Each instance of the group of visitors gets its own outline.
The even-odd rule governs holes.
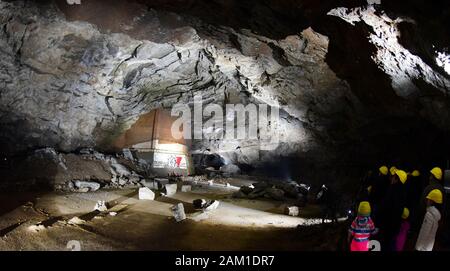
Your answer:
[[[358,206],[357,215],[350,227],[348,237],[351,251],[368,251],[370,239],[376,240],[380,243],[382,251],[404,251],[406,241],[415,241],[415,250],[422,251],[429,251],[433,249],[438,230],[443,224],[446,201],[443,183],[443,170],[437,166],[431,170],[428,178],[424,178],[418,169],[409,173],[395,167],[382,166],[378,170],[378,174],[373,174],[366,179],[357,198]]]

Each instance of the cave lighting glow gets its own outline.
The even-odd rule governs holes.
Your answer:
[[[446,54],[442,52],[437,52],[436,62],[438,66],[442,67],[445,71],[446,73],[450,75],[450,55]]]

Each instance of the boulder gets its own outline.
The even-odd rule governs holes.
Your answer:
[[[241,186],[240,190],[243,194],[247,195],[253,191],[253,188],[252,188],[248,186]]]
[[[178,188],[177,184],[166,184],[165,186],[166,196],[172,196],[176,194],[177,192],[177,186]]]
[[[172,212],[174,217],[176,221],[177,222],[178,222],[182,221],[186,219],[186,215],[184,209],[184,205],[182,203],[178,203],[172,207]]]
[[[182,185],[181,187],[181,191],[184,192],[190,192],[192,190],[192,186],[190,185]]]
[[[266,182],[264,181],[260,182],[254,183],[251,185],[256,189],[265,189],[271,186]]]
[[[147,187],[142,187],[144,188],[139,188],[139,199],[142,200],[154,200],[155,198],[155,193]]]
[[[76,217],[74,217],[67,221],[68,224],[77,225],[78,225],[86,223],[86,221],[75,216]]]
[[[128,180],[126,177],[118,177],[117,180],[118,180],[118,184],[121,186],[123,186],[127,184]]]
[[[133,171],[131,175],[128,178],[130,183],[133,184],[138,184],[143,177],[135,172]]]
[[[311,186],[306,184],[302,184],[304,183],[300,184],[299,185],[298,187],[300,192],[304,194],[307,194],[310,190]]]
[[[134,158],[132,152],[131,153],[130,149],[126,148],[122,150],[123,154],[125,159],[132,161],[134,160]]]
[[[299,207],[295,206],[288,206],[287,208],[286,206],[285,212],[287,215],[292,216],[298,216],[299,214]]]
[[[247,198],[247,194],[243,193],[240,189],[239,191],[237,191],[234,193],[232,195],[233,198],[239,198],[237,199]]]
[[[299,192],[298,187],[298,185],[292,184],[286,183],[288,184],[277,185],[278,188],[283,190],[284,191],[286,196],[294,198],[297,198]]]
[[[264,196],[266,192],[265,190],[261,189],[255,189],[255,190],[248,194],[247,196],[249,199],[253,199]]]
[[[115,158],[111,158],[111,171],[115,173],[116,175],[121,176],[127,176],[131,175],[131,173],[126,167],[119,163],[117,161]]]
[[[267,188],[265,191],[264,195],[275,200],[283,200],[284,198],[284,194],[285,194],[283,190],[276,188]]]
[[[104,212],[108,209],[105,201],[101,200],[98,200],[94,208],[94,211]]]
[[[205,207],[204,210],[205,211],[211,211],[217,209],[220,203],[220,202],[216,200],[211,200],[213,201],[208,202]]]
[[[100,184],[96,182],[90,181],[85,181],[75,180],[74,182],[73,180],[74,187],[80,191],[85,192],[91,191],[95,191],[99,189],[100,188]]]
[[[219,168],[224,165],[224,160],[220,155],[216,154],[207,154],[204,158],[203,160],[204,166],[213,168],[214,169]]]

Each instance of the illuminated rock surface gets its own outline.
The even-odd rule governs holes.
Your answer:
[[[6,153],[12,154],[44,147],[53,147],[60,151],[71,152],[84,147],[91,147],[104,151],[111,151],[111,143],[137,120],[139,116],[159,107],[170,109],[175,103],[192,103],[193,95],[202,93],[204,105],[212,103],[261,103],[279,107],[281,119],[277,133],[280,143],[273,151],[264,151],[264,143],[259,140],[223,140],[217,137],[218,130],[203,126],[205,139],[193,141],[193,154],[218,153],[226,163],[238,164],[242,169],[267,168],[266,164],[275,161],[276,172],[284,172],[286,179],[313,165],[331,170],[337,163],[362,165],[399,158],[398,151],[415,162],[429,152],[448,133],[450,113],[447,95],[450,83],[446,67],[449,61],[444,41],[436,41],[435,57],[422,57],[421,51],[415,52],[399,36],[408,23],[420,30],[422,21],[415,22],[414,13],[396,15],[398,6],[386,4],[391,11],[385,13],[382,6],[355,1],[353,6],[321,5],[305,1],[297,5],[287,1],[272,3],[269,8],[253,3],[248,6],[232,1],[226,7],[201,1],[181,1],[180,5],[141,1],[125,4],[116,1],[108,6],[100,0],[68,8],[61,0],[54,4],[16,1],[6,2],[0,3],[0,66],[1,144]],[[411,155],[409,146],[422,142],[415,154]],[[212,18],[210,11],[215,6],[218,11],[217,18]],[[238,9],[250,13],[250,17],[239,16]],[[225,18],[223,8],[233,14]],[[435,158],[441,159],[441,153],[435,153]],[[423,140],[425,130],[428,136]]]

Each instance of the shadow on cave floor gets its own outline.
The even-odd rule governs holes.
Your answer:
[[[21,206],[26,205],[35,206],[38,198],[53,191],[52,187],[56,176],[58,173],[58,166],[53,160],[52,154],[45,151],[37,152],[20,152],[12,156],[0,155],[0,216],[10,212]],[[4,154],[4,142],[0,142],[0,148]]]
[[[211,225],[193,222],[194,221],[185,221],[180,224],[174,224],[171,220],[167,220],[151,230],[152,234],[143,235],[137,249],[150,250],[174,250],[178,249],[183,250],[249,250],[310,251],[334,251],[338,250],[340,232],[343,232],[341,225],[335,226],[325,226],[319,225],[297,228],[281,229],[283,228],[249,228],[219,225]]]
[[[38,197],[46,193],[34,192],[23,192],[21,193],[16,193],[8,194],[2,193],[2,195],[0,198],[0,216],[1,216],[14,210],[19,207],[30,203],[34,205],[36,202],[36,200]]]

